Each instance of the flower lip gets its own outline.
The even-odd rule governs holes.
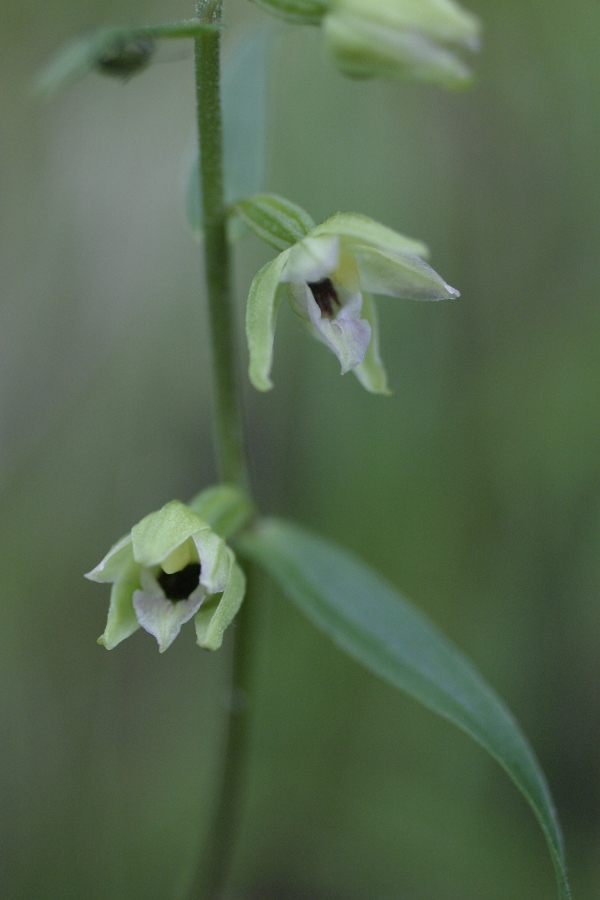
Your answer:
[[[161,569],[160,573],[155,577],[158,583],[164,592],[166,598],[173,602],[187,600],[199,584],[201,567],[199,563],[190,563],[182,569],[173,573],[168,573]]]

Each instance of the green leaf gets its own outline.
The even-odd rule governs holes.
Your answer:
[[[258,194],[238,201],[235,205],[235,211],[240,217],[244,223],[254,234],[279,251],[285,250],[304,238],[315,227],[315,223],[305,210],[288,200],[275,194]]]
[[[273,28],[259,28],[248,33],[234,51],[224,68],[222,83],[222,98],[225,196],[226,204],[231,204],[240,198],[261,191],[266,180],[268,83],[269,61],[274,35]],[[188,222],[193,234],[200,238],[202,231],[202,206],[198,157],[195,153],[191,160],[186,186],[185,205]]]
[[[393,588],[348,552],[298,526],[276,519],[261,522],[238,541],[237,549],[263,566],[314,624],[328,634],[339,647],[364,666],[461,728],[488,751],[508,773],[529,803],[545,835],[555,869],[561,900],[569,900],[570,894],[560,830],[547,783],[532,750],[506,706],[465,657],[411,604],[402,598]]]

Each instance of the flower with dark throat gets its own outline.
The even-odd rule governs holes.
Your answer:
[[[342,374],[352,370],[365,388],[374,393],[389,394],[385,371],[380,357],[377,315],[372,293],[417,300],[438,300],[460,296],[422,259],[428,252],[426,247],[364,216],[351,213],[336,213],[316,227],[306,213],[283,199],[270,195],[263,195],[238,203],[237,208],[249,227],[274,246],[285,246],[283,235],[304,228],[304,235],[263,268],[253,280],[248,299],[246,325],[250,359],[249,377],[256,389],[264,391],[273,387],[270,376],[276,318],[281,299],[286,296],[294,311],[314,336],[338,357]]]
[[[216,649],[222,641],[223,632],[238,610],[244,596],[245,580],[232,551],[221,537],[191,509],[178,501],[172,501],[158,511],[147,516],[113,547],[99,565],[85,576],[94,581],[113,583],[106,629],[98,641],[110,650],[140,627],[156,637],[161,652],[167,649],[178,635],[182,625],[194,617],[198,641],[201,646]]]

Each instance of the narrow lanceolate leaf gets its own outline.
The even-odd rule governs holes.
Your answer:
[[[411,604],[404,599],[388,584],[353,556],[329,542],[293,524],[271,518],[264,520],[240,539],[237,549],[262,565],[309,619],[332,638],[337,645],[364,666],[458,726],[484,747],[508,773],[529,803],[545,835],[556,873],[561,900],[569,900],[570,896],[560,829],[546,781],[532,750],[507,707],[464,656]]]
[[[264,188],[266,177],[267,143],[268,85],[269,64],[274,37],[273,28],[260,28],[249,32],[233,51],[224,67],[222,86],[223,143],[224,149],[224,186],[226,203],[230,204],[242,197],[259,192]],[[189,225],[195,236],[200,238],[202,231],[202,206],[198,158],[195,152],[191,159],[186,188],[186,212]]]
[[[290,247],[307,236],[315,224],[307,212],[297,205],[286,199],[274,194],[258,194],[238,201],[235,205],[235,211],[251,231],[271,246],[280,251]]]

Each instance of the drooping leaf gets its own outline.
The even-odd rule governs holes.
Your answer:
[[[228,205],[247,195],[258,193],[263,189],[266,175],[268,78],[269,60],[274,34],[272,28],[261,28],[248,33],[225,63],[222,82],[222,99],[225,198]],[[186,187],[185,203],[187,219],[193,234],[198,237],[202,234],[202,206],[198,157],[195,153],[191,158]]]
[[[270,518],[244,534],[237,545],[240,551],[263,566],[309,619],[354,659],[462,729],[485,748],[507,772],[528,801],[545,835],[555,870],[561,900],[570,900],[570,892],[559,825],[546,781],[532,750],[509,710],[473,666],[426,617],[381,578],[348,552],[296,525]]]

